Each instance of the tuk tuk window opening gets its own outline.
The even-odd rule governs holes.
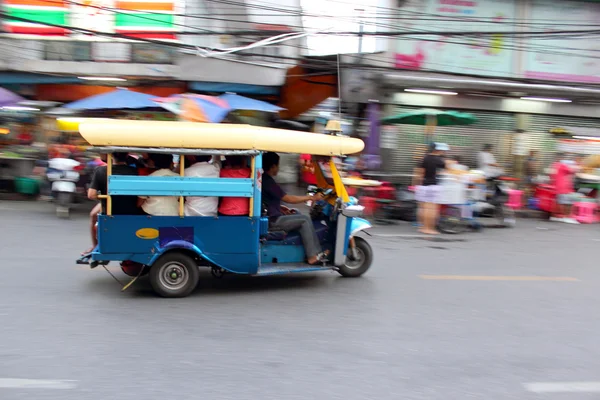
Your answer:
[[[109,154],[108,152],[107,163],[107,191],[106,195],[107,195],[106,201],[107,207],[107,211],[106,209],[107,216],[111,216],[112,214],[112,199],[109,193],[108,188],[108,182],[110,181],[110,177],[112,174],[112,162],[113,164],[112,156],[112,152],[110,152]]]
[[[213,149],[199,149],[177,148],[155,148],[131,147],[109,146],[99,146],[97,147],[92,147],[88,150],[99,153],[125,152],[130,153],[149,153],[170,154],[189,155],[234,156],[254,156],[260,153],[256,150],[235,150]]]
[[[254,188],[256,185],[256,157],[251,157],[251,166],[250,164],[251,170],[251,176],[253,180]],[[249,217],[253,217],[254,215],[254,205],[256,193],[255,189],[251,198],[250,196],[249,203]]]
[[[181,154],[179,154],[179,171],[180,177],[184,177],[185,175],[185,155]],[[182,219],[183,218],[185,214],[184,212],[185,200],[183,195],[179,196],[179,215]]]

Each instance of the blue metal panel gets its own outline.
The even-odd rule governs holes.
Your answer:
[[[126,176],[118,175],[109,176],[108,193],[110,195],[160,196],[205,196],[228,197],[252,197],[254,188],[253,179],[225,178],[201,178],[179,177]]]
[[[308,272],[323,271],[328,271],[332,270],[332,267],[311,266],[307,264],[302,265],[264,265],[259,268],[257,275],[263,276],[272,275],[278,275],[292,273]]]
[[[350,236],[354,236],[355,235],[359,232],[363,230],[368,229],[372,227],[372,224],[368,221],[365,219],[356,217],[354,218],[353,218],[350,224]]]
[[[0,72],[0,85],[6,85],[41,84],[78,83],[83,81],[75,77],[46,75],[32,73],[10,72]]]
[[[266,236],[268,232],[269,222],[269,221],[268,217],[261,217],[260,220],[260,236]]]
[[[257,217],[261,216],[262,212],[262,196],[261,192],[262,188],[262,176],[263,172],[262,165],[262,153],[255,156],[255,176],[253,177],[256,183],[254,186],[254,191],[253,195],[254,199],[253,206],[253,216]]]
[[[284,263],[304,263],[306,259],[305,251],[303,245],[287,245],[275,243],[267,243],[261,247],[261,264]]]
[[[233,272],[254,274],[258,268],[259,253],[259,219],[244,217],[189,217],[139,216],[107,216],[100,214],[98,224],[99,254],[92,256],[96,260],[121,260],[126,259],[150,265],[159,255],[168,250],[182,248],[193,251],[220,267]]]
[[[277,95],[279,92],[279,87],[273,86],[267,86],[247,84],[226,83],[214,82],[191,82],[189,86],[191,90],[201,92],[224,93],[230,92],[235,93],[242,94],[265,95]]]

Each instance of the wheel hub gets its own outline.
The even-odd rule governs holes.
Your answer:
[[[364,254],[362,250],[358,247],[355,247],[354,251],[349,250],[346,259],[345,264],[347,268],[352,269],[356,269],[361,267],[364,261]],[[353,252],[357,256],[355,257],[353,256]]]
[[[164,265],[161,269],[159,276],[160,283],[165,287],[171,290],[177,290],[181,288],[186,285],[189,279],[189,275],[185,267],[178,263],[169,263],[171,264]]]

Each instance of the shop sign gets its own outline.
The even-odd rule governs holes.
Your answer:
[[[490,76],[513,76],[513,58],[516,52],[512,51],[511,39],[500,34],[463,37],[432,35],[420,35],[416,34],[396,39],[396,67],[400,69],[417,70],[442,70],[446,72]],[[403,15],[415,15],[414,18],[401,19],[400,30],[413,32],[434,31],[452,32],[457,31],[492,32],[504,31],[511,33],[517,28],[509,22],[517,18],[517,2],[513,0],[483,0],[479,1],[435,0],[407,0],[399,12]],[[428,15],[436,15],[435,19],[423,17]]]
[[[594,140],[588,140],[566,139],[560,139],[558,143],[557,149],[562,152],[569,153],[590,155],[593,154],[600,154],[600,141]]]
[[[173,64],[175,59],[176,51],[171,48],[158,46],[153,44],[137,43],[131,45],[131,56],[132,62],[136,63],[159,64]]]
[[[522,52],[524,70],[522,74],[524,78],[530,79],[553,80],[565,82],[600,83],[600,61],[597,56],[600,49],[600,44],[597,38],[592,36],[573,37],[573,35],[567,36],[536,35],[528,38],[525,47],[542,50]],[[600,14],[600,4],[565,1],[558,2],[554,0],[532,0],[529,18],[534,21],[558,21],[575,29],[588,29],[587,27],[596,25]],[[541,25],[539,30],[545,30],[550,34],[554,31],[561,31],[561,26],[554,26],[549,22],[547,25]]]
[[[92,61],[91,52],[91,45],[89,42],[77,41],[44,41],[44,60],[63,61],[73,61],[77,62],[88,61]]]

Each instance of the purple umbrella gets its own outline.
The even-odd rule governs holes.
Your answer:
[[[18,95],[3,88],[0,88],[0,107],[11,106],[19,103],[20,102],[25,101],[25,99]]]
[[[369,132],[366,145],[366,151],[364,159],[367,169],[372,170],[378,169],[381,165],[380,152],[380,128],[379,124],[380,116],[380,108],[378,102],[370,102],[367,110],[369,125]]]

